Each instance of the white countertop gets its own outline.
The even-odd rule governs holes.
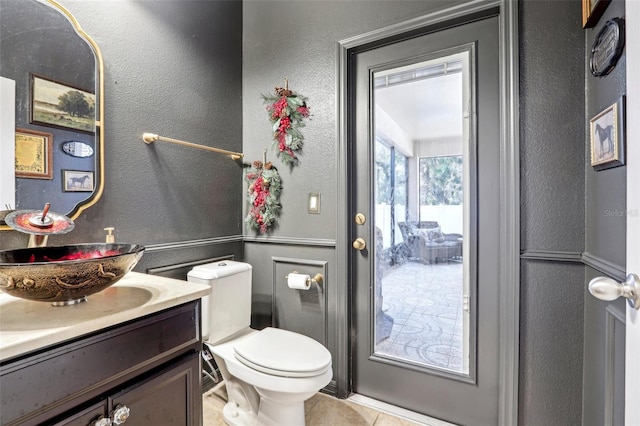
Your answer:
[[[203,297],[210,293],[210,286],[157,276],[130,272],[119,281],[108,288],[88,297],[86,302],[60,307],[53,306],[49,303],[24,300],[0,292],[0,361],[36,350],[77,337],[169,308]]]

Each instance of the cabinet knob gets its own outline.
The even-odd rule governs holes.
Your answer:
[[[112,426],[112,422],[111,419],[102,415],[98,419],[91,422],[89,426]]]
[[[119,425],[125,423],[128,418],[130,414],[130,409],[125,405],[117,405],[114,410],[112,414],[112,421],[114,425]]]

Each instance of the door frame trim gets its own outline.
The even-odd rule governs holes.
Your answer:
[[[519,83],[518,16],[517,0],[474,0],[466,3],[418,17],[337,42],[337,98],[336,102],[337,114],[337,187],[336,260],[337,282],[336,331],[336,392],[338,397],[346,398],[352,390],[351,339],[351,314],[352,292],[351,273],[348,269],[351,229],[349,211],[351,206],[348,191],[348,103],[347,80],[348,57],[350,53],[369,44],[429,27],[434,28],[451,22],[462,21],[491,9],[499,8],[500,108],[501,127],[500,134],[500,237],[499,321],[500,354],[499,367],[499,425],[504,426],[518,424],[519,323],[520,287],[520,239],[519,114]]]

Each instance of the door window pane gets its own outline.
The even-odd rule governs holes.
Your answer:
[[[465,54],[455,54],[441,59],[379,72],[374,74],[375,188],[375,284],[372,294],[372,316],[374,323],[371,346],[376,357],[418,368],[439,369],[461,374],[469,374],[470,321],[469,300],[468,260],[463,251],[468,217],[465,189],[469,178],[465,165],[468,161],[469,129],[463,105],[469,105],[468,72]]]

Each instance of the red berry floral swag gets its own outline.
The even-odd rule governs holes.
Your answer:
[[[250,204],[250,209],[245,221],[250,227],[257,230],[261,233],[267,233],[270,227],[274,225],[280,212],[281,206],[279,200],[281,189],[281,180],[277,169],[273,167],[271,162],[254,161],[252,167],[246,172],[246,179],[248,183],[248,196]]]
[[[285,88],[279,87],[275,88],[275,95],[262,95],[264,102],[267,104],[266,109],[269,115],[269,119],[272,125],[274,144],[277,154],[286,165],[296,165],[299,161],[297,157],[301,150],[303,145],[303,135],[300,130],[305,124],[305,120],[310,118],[310,113],[309,108],[306,103],[307,98],[288,89],[287,81],[285,79]]]

